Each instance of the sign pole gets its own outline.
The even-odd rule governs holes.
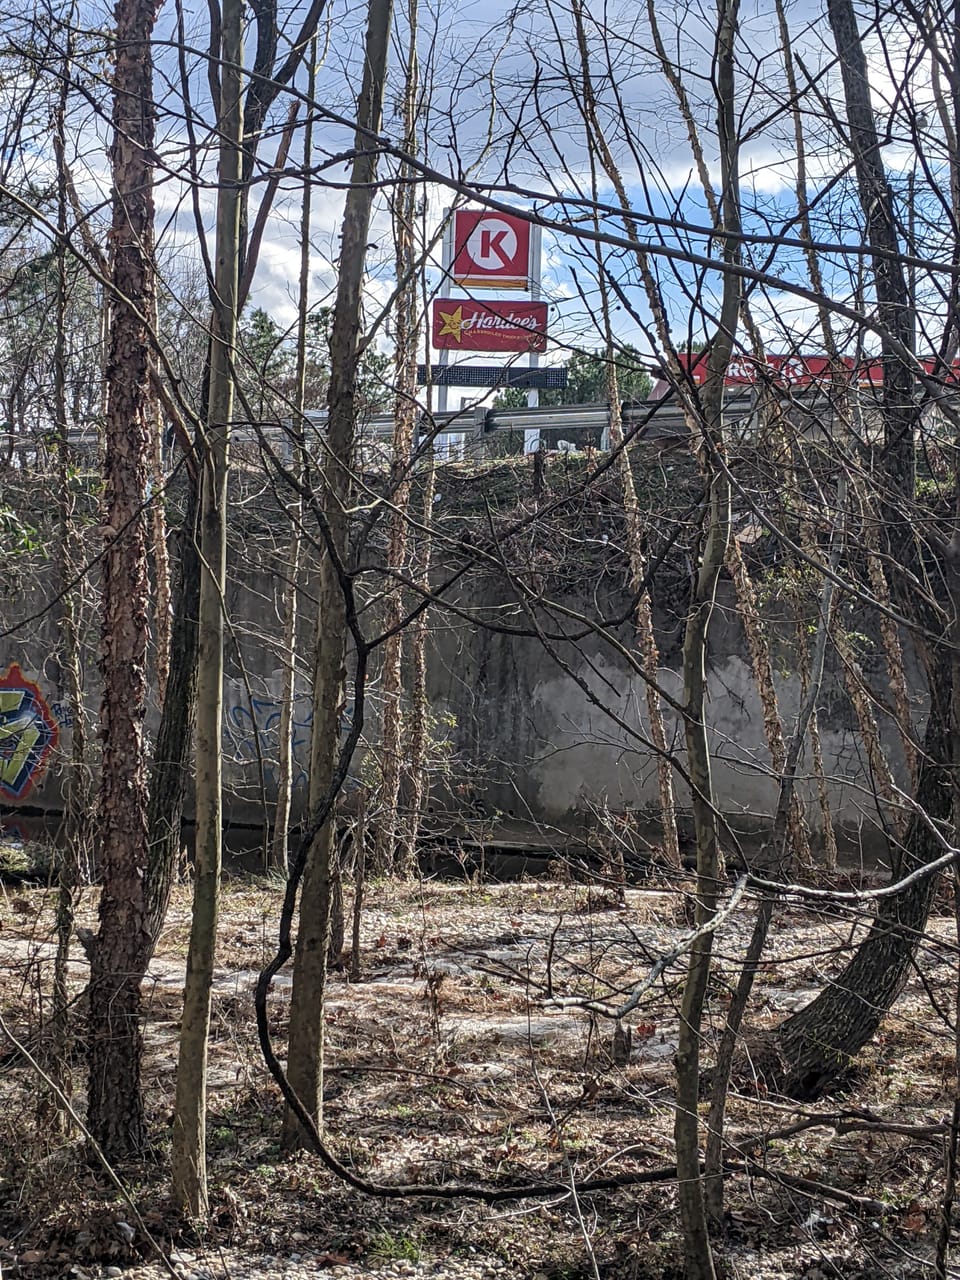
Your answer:
[[[539,302],[541,297],[541,268],[542,228],[538,225],[532,225],[530,233],[530,262],[529,275],[531,300]],[[541,444],[539,428],[524,431],[524,453],[531,453],[539,451]],[[529,408],[539,407],[539,389],[532,388],[528,391],[527,402]],[[532,350],[529,355],[529,367],[533,369],[539,367],[539,354]]]

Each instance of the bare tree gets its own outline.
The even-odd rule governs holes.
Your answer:
[[[707,356],[707,378],[702,397],[703,419],[699,447],[705,494],[702,550],[683,646],[684,719],[696,838],[697,872],[696,925],[703,926],[717,911],[721,863],[706,719],[705,677],[708,631],[730,536],[730,487],[723,465],[726,449],[723,426],[724,380],[734,348],[740,305],[740,284],[735,274],[724,275],[718,329]],[[705,933],[693,944],[684,988],[676,1066],[677,1080],[675,1134],[680,1207],[684,1226],[686,1267],[690,1280],[712,1280],[715,1275],[701,1182],[698,1131],[699,1065],[702,1018],[710,967],[713,933]],[[733,235],[723,242],[726,263],[736,263],[738,251],[736,236],[741,227],[735,85],[735,47],[738,13],[737,0],[720,0],[717,7],[716,66],[717,120],[721,169],[720,226]]]
[[[153,307],[153,150],[155,115],[153,101],[151,37],[155,16],[154,0],[117,0],[111,162],[114,187],[112,231],[112,303],[106,381],[104,533],[101,736],[103,740],[99,808],[101,888],[100,925],[93,953],[90,1002],[91,1036],[88,1114],[91,1131],[105,1152],[114,1158],[134,1156],[143,1149],[146,1138],[141,1082],[142,1034],[140,1019],[140,985],[151,949],[145,887],[147,860],[147,780],[143,732],[145,710],[149,596],[144,513],[148,440],[155,413],[149,373],[149,322]]]
[[[226,582],[226,534],[229,437],[234,395],[234,351],[237,329],[241,159],[243,142],[242,85],[242,8],[240,0],[225,0],[222,8],[219,124],[220,136],[215,276],[208,409],[205,428],[200,539],[202,570],[199,603],[199,638],[197,694],[196,791],[197,830],[194,898],[181,1029],[173,1133],[172,1179],[175,1199],[194,1217],[205,1215],[208,1205],[206,1170],[206,1074],[211,992],[219,904],[222,851],[222,742],[224,601]]]
[[[338,286],[330,342],[331,371],[323,478],[322,507],[325,555],[321,565],[317,618],[309,805],[314,812],[327,802],[334,777],[344,696],[348,606],[344,588],[349,554],[347,516],[356,429],[357,376],[361,351],[360,322],[361,295],[378,153],[369,138],[378,131],[381,117],[393,0],[369,0],[362,83],[357,106],[355,152],[343,216]],[[335,825],[330,813],[312,840],[305,872],[295,955],[288,1052],[288,1080],[309,1114],[320,1122],[322,1091],[324,1003],[331,908],[331,880],[335,873]],[[289,1112],[284,1123],[287,1147],[298,1144],[298,1122]]]
[[[282,598],[284,629],[282,657],[283,679],[279,733],[277,792],[271,861],[278,869],[286,869],[293,780],[293,721],[296,692],[297,660],[296,650],[299,577],[301,563],[303,504],[302,493],[295,491],[290,509],[292,530]],[[300,228],[300,272],[298,286],[294,420],[295,475],[298,483],[303,481],[306,393],[307,331],[309,308],[310,233],[312,204],[310,181],[306,180],[303,189]],[[304,129],[303,150],[304,172],[309,170],[312,158],[313,120],[308,116]],[[317,46],[315,37],[311,45],[307,92],[309,101],[315,98]]]

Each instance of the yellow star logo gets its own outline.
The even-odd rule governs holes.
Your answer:
[[[438,310],[439,318],[443,321],[437,337],[452,336],[456,342],[462,341],[463,309],[461,304],[453,312],[447,313]]]

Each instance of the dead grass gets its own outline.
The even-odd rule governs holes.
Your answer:
[[[593,888],[551,883],[468,885],[433,881],[415,885],[377,884],[368,888],[360,983],[331,982],[325,1108],[329,1140],[350,1165],[374,1181],[452,1180],[522,1182],[648,1170],[672,1163],[672,1068],[681,968],[669,969],[633,1018],[633,1056],[624,1067],[612,1062],[611,1026],[549,999],[625,992],[684,928],[676,892],[630,892],[622,910]],[[737,1159],[756,1158],[769,1176],[727,1177],[726,1245],[731,1277],[802,1276],[815,1265],[828,1277],[921,1276],[937,1227],[942,1171],[941,1124],[954,1096],[953,1030],[931,1008],[950,1009],[955,998],[956,952],[952,920],[934,919],[917,979],[892,1013],[849,1087],[810,1109],[748,1090],[731,1100],[728,1135]],[[370,1259],[379,1240],[415,1234],[419,1253],[440,1258],[468,1247],[503,1261],[517,1276],[585,1274],[586,1250],[569,1201],[499,1208],[371,1201],[340,1187],[310,1156],[283,1162],[278,1153],[280,1094],[260,1062],[251,992],[256,972],[270,958],[281,889],[276,883],[231,881],[225,887],[212,1024],[209,1148],[216,1211],[202,1234],[206,1244],[233,1242],[268,1250]],[[22,1063],[8,1057],[0,1075],[1,1129],[7,1154],[0,1166],[0,1262],[5,1274],[17,1258],[23,1275],[67,1274],[70,1265],[127,1264],[144,1255],[145,1241],[128,1212],[89,1163],[77,1134],[59,1131],[50,1098]],[[149,1227],[164,1238],[197,1243],[165,1203],[164,1169],[172,1102],[189,890],[177,890],[145,991],[147,1100],[156,1146],[149,1161],[126,1173]],[[604,1276],[660,1277],[673,1275],[681,1254],[673,1186],[668,1181],[588,1198],[586,1216]],[[42,1049],[53,951],[53,894],[20,888],[0,896],[0,1008],[16,1034]],[[772,1025],[829,979],[864,925],[788,910],[778,920],[751,1012],[751,1027]],[[719,936],[710,1015],[718,1032],[751,921],[749,907]],[[271,1033],[282,1047],[290,994],[284,978],[270,1000]],[[74,1105],[83,1113],[82,1001],[77,1001]],[[778,1174],[825,1184],[815,1193],[778,1183]],[[81,902],[82,922],[95,926],[96,900],[91,892]],[[75,993],[82,992],[87,967],[77,959],[70,974]],[[859,1207],[830,1197],[830,1189],[865,1199]]]

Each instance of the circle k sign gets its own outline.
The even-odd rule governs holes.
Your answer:
[[[452,279],[457,285],[503,289],[528,289],[531,272],[531,224],[519,216],[476,210],[460,210],[454,213]]]

